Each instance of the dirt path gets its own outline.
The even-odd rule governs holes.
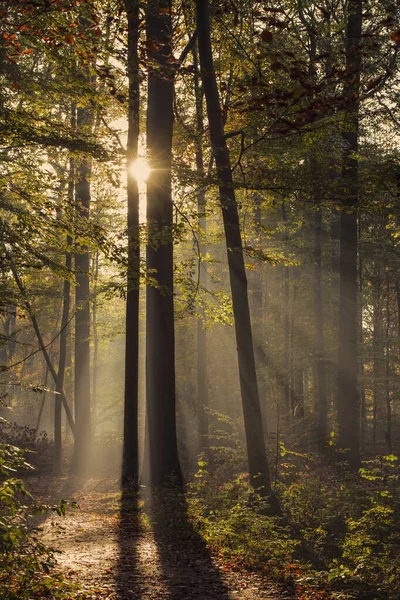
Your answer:
[[[121,511],[120,494],[114,490],[101,490],[98,482],[87,482],[79,492],[71,488],[71,483],[59,479],[57,487],[49,481],[45,490],[42,485],[41,495],[44,500],[49,500],[49,491],[63,498],[77,501],[79,508],[68,510],[66,517],[49,517],[43,524],[43,539],[61,552],[58,558],[59,565],[70,579],[92,590],[90,599],[129,600],[254,600],[262,599],[281,600],[290,598],[256,575],[235,571],[231,567],[218,562],[210,553],[203,541],[193,529],[187,519],[174,508],[174,512],[156,511],[150,516],[145,509]]]

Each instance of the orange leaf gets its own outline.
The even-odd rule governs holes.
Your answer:
[[[391,38],[394,42],[399,43],[400,43],[400,30],[396,30],[398,31],[393,31],[391,34]]]
[[[23,53],[27,55],[31,54],[33,50],[29,48],[27,49],[25,49]]]
[[[71,34],[67,34],[64,38],[65,42],[68,44],[73,44],[75,43],[75,39],[73,35]]]

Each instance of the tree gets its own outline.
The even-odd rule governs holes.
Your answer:
[[[339,344],[338,385],[338,407],[339,447],[353,468],[358,468],[360,460],[359,453],[359,433],[357,376],[358,370],[357,353],[357,228],[358,190],[358,174],[359,102],[361,66],[362,0],[349,0],[346,31],[346,75],[344,83],[344,95],[348,103],[345,114],[343,135],[342,192],[340,243],[340,259]]]
[[[139,230],[139,194],[138,183],[129,167],[138,155],[140,103],[138,44],[139,36],[139,0],[125,0],[128,28],[128,87],[129,91],[128,106],[127,176],[128,212],[128,264],[126,318],[125,394],[123,452],[123,469],[122,476],[125,481],[137,481],[139,472],[138,459],[138,377],[139,355],[139,279],[140,257]]]
[[[82,474],[87,472],[90,462],[91,445],[92,441],[90,395],[91,391],[90,384],[90,283],[89,279],[90,263],[90,254],[87,245],[78,239],[76,243],[75,262],[76,281],[75,296],[76,311],[75,320],[75,347],[74,351],[75,363],[74,395],[75,405],[75,424],[76,428],[73,461],[72,465],[74,472]],[[90,191],[92,168],[91,156],[83,156],[76,162],[75,175],[75,202],[77,218],[85,222],[89,222],[91,195]],[[78,132],[83,132],[87,135],[91,133],[94,123],[94,111],[87,97],[85,104],[76,108],[76,128]],[[93,76],[91,72],[91,66],[90,62],[82,67],[81,81],[84,86],[90,89],[93,83]],[[80,25],[82,29],[90,24],[83,15],[80,19]]]
[[[169,483],[172,479],[176,484],[181,485],[181,472],[177,448],[175,410],[176,405],[175,388],[175,358],[173,272],[173,208],[171,190],[171,155],[172,151],[174,76],[171,43],[172,29],[171,0],[149,0],[146,15],[147,52],[149,63],[147,121],[147,152],[152,172],[147,183],[147,224],[148,228],[147,261],[147,272],[152,281],[147,285],[146,302],[146,364],[147,442],[146,449],[150,483],[155,487]]]
[[[220,199],[225,233],[237,344],[241,390],[250,477],[252,485],[267,494],[271,494],[271,488],[268,464],[266,457],[262,420],[258,391],[247,288],[247,281],[244,262],[240,226],[229,155],[224,129],[223,113],[221,108],[212,55],[208,0],[196,0],[198,41],[201,72],[207,107],[210,137],[217,170]]]
[[[203,449],[208,445],[208,416],[207,412],[208,402],[207,345],[206,331],[204,327],[203,319],[199,318],[197,321],[197,402],[200,448]],[[195,150],[196,166],[197,173],[202,181],[205,174],[203,149],[204,127],[203,102],[203,91],[201,85],[198,60],[198,52],[195,46],[192,51],[194,72],[194,79],[196,114],[196,146]],[[205,188],[202,184],[197,193],[198,231],[199,246],[198,250],[200,254],[198,265],[199,270],[198,277],[199,284],[203,283],[207,285],[207,274],[202,274],[202,255],[205,251],[205,246],[202,242],[202,238],[206,235],[206,195]]]

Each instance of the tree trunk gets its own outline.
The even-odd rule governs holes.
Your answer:
[[[61,395],[64,385],[67,349],[67,330],[69,318],[70,306],[70,281],[65,278],[63,286],[63,302],[60,339],[59,360],[55,400],[54,433],[55,446],[54,455],[54,474],[58,475],[61,473],[62,433],[62,410]],[[67,270],[71,271],[72,265],[72,257],[70,252],[66,252],[65,264]],[[72,241],[68,235],[66,244],[71,245]]]
[[[315,208],[314,227],[314,303],[315,325],[315,353],[317,384],[318,425],[317,430],[318,444],[320,452],[326,451],[327,437],[327,394],[326,377],[325,358],[324,335],[323,300],[322,299],[322,209],[320,204]]]
[[[139,225],[139,194],[138,183],[128,167],[138,157],[140,102],[138,41],[139,37],[139,0],[125,0],[125,6],[128,24],[128,69],[129,91],[127,157],[128,233],[128,264],[126,316],[125,390],[124,411],[124,433],[122,478],[124,483],[129,481],[137,483],[139,475],[138,442],[138,382],[139,360],[139,280],[140,258]]]
[[[61,474],[62,445],[62,414],[61,393],[64,387],[64,383],[67,355],[67,349],[68,327],[70,307],[70,280],[65,278],[63,286],[63,298],[60,339],[59,358],[57,377],[55,400],[54,429],[54,440],[55,444],[54,455],[54,474],[57,475]],[[71,156],[69,163],[68,200],[72,207],[74,198],[74,171],[75,169],[74,160]],[[67,251],[65,255],[65,267],[69,272],[72,268],[72,253]],[[72,246],[72,240],[70,236],[67,236],[67,245]]]
[[[147,267],[149,276],[155,279],[155,285],[147,284],[146,307],[146,389],[147,411],[147,462],[150,484],[155,487],[173,482],[180,485],[182,480],[177,447],[176,426],[175,358],[173,276],[173,209],[171,183],[171,165],[173,122],[173,95],[174,91],[173,72],[170,61],[172,56],[171,45],[172,25],[170,0],[148,0],[146,19],[147,45],[149,62],[147,124],[147,146],[152,172],[147,183],[147,221],[149,232],[149,239],[147,247]]]
[[[390,303],[390,277],[388,272],[386,283],[386,354],[385,377],[386,414],[386,419],[387,425],[385,434],[385,438],[389,454],[392,454],[393,450],[392,439],[392,419],[391,396],[391,388],[390,384],[391,370],[391,366],[390,362],[391,354],[390,329],[391,324]]]
[[[229,153],[226,142],[223,119],[213,61],[211,45],[208,0],[196,0],[197,14],[197,26],[201,71],[206,100],[211,143],[216,163],[219,184],[219,188],[226,242],[238,354],[239,372],[247,446],[250,479],[252,486],[267,494],[271,493],[270,475],[266,456],[261,412],[257,384],[247,287],[247,283],[238,211],[233,184]]]
[[[260,405],[262,414],[264,435],[266,436],[268,432],[268,424],[266,400],[267,393],[265,376],[266,362],[264,343],[264,330],[263,307],[264,293],[263,276],[265,265],[261,260],[256,259],[255,269],[251,274],[250,284],[252,289],[252,319],[254,335],[254,350]],[[258,192],[254,196],[254,212],[253,217],[255,238],[255,248],[259,247],[262,234],[261,229],[261,201],[262,197]]]
[[[206,331],[203,324],[204,316],[203,310],[203,319],[197,319],[197,402],[200,448],[202,450],[208,446],[208,416],[207,412],[208,402],[207,345]],[[204,133],[203,118],[203,91],[200,84],[198,58],[197,48],[195,46],[192,51],[194,67],[194,76],[196,107],[196,168],[199,179],[203,179],[205,174],[203,151],[203,137]],[[206,234],[206,198],[205,189],[202,184],[198,191],[197,199],[198,217],[198,234],[199,246],[198,250],[200,253],[198,278],[199,284],[203,283],[207,286],[207,274],[205,270],[203,275],[201,258],[206,250],[205,246],[202,240]]]
[[[338,391],[338,415],[340,460],[346,459],[354,470],[360,465],[359,447],[359,427],[357,377],[358,366],[357,361],[357,216],[358,194],[358,160],[356,155],[358,147],[359,111],[359,95],[361,60],[360,46],[362,23],[362,0],[349,0],[346,33],[346,76],[344,86],[344,95],[347,99],[348,105],[345,116],[345,130],[343,134],[342,197],[340,243],[340,266],[339,337]]]
[[[365,375],[364,343],[363,320],[363,286],[364,282],[363,273],[363,259],[362,248],[359,241],[358,263],[359,289],[359,316],[358,320],[359,334],[360,364],[359,366],[360,378],[360,449],[362,453],[364,449],[365,438],[367,426],[366,409]],[[358,223],[358,239],[361,240],[361,214],[359,214]]]
[[[292,420],[291,391],[290,370],[290,267],[285,264],[283,268],[284,274],[284,290],[283,313],[283,338],[284,342],[283,355],[283,362],[281,378],[284,404],[284,414],[289,433]],[[285,244],[285,251],[287,247],[289,241],[289,237],[287,223],[287,215],[285,203],[282,201],[282,219],[284,224],[285,232],[284,238]]]
[[[92,367],[92,421],[93,435],[95,438],[96,430],[97,408],[98,404],[97,393],[97,372],[99,348],[99,340],[97,324],[98,312],[98,302],[97,298],[98,290],[99,266],[99,250],[96,250],[93,262],[93,284],[92,317],[93,356]]]
[[[381,334],[382,324],[381,303],[380,274],[376,276],[376,280],[374,284],[373,327],[373,411],[373,421],[372,440],[375,453],[376,451],[376,438],[378,405],[380,404],[381,378]]]
[[[75,440],[72,467],[73,472],[77,474],[85,474],[89,467],[91,447],[90,377],[90,290],[89,281],[90,259],[89,252],[86,246],[77,242],[75,256],[76,283],[75,294],[76,311],[75,320],[75,380],[74,384],[75,412]],[[87,157],[76,162],[75,200],[77,219],[88,220],[90,208],[90,191],[91,161]],[[77,131],[90,131],[93,124],[93,111],[85,107],[78,107],[76,113]]]
[[[290,317],[290,375],[291,389],[290,393],[291,401],[291,412],[293,419],[293,423],[299,422],[300,427],[305,416],[304,397],[304,377],[302,359],[296,352],[296,348],[298,348],[301,342],[299,339],[298,331],[296,331],[295,318],[297,304],[298,288],[297,280],[299,275],[299,267],[293,267],[293,282],[292,305],[292,309]]]

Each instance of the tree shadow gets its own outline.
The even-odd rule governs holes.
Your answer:
[[[174,600],[213,600],[217,598],[221,600],[229,600],[228,590],[221,577],[218,567],[214,564],[209,551],[203,539],[195,529],[188,516],[187,506],[184,494],[175,489],[163,489],[151,493],[145,500],[145,512],[148,516],[157,546],[159,560],[163,579],[168,593],[165,597]]]
[[[119,553],[116,570],[116,578],[117,600],[138,600],[143,598],[143,587],[138,566],[139,559],[137,550],[140,533],[139,514],[139,496],[137,486],[124,485],[122,488],[121,499],[121,506],[119,515],[118,536]]]

